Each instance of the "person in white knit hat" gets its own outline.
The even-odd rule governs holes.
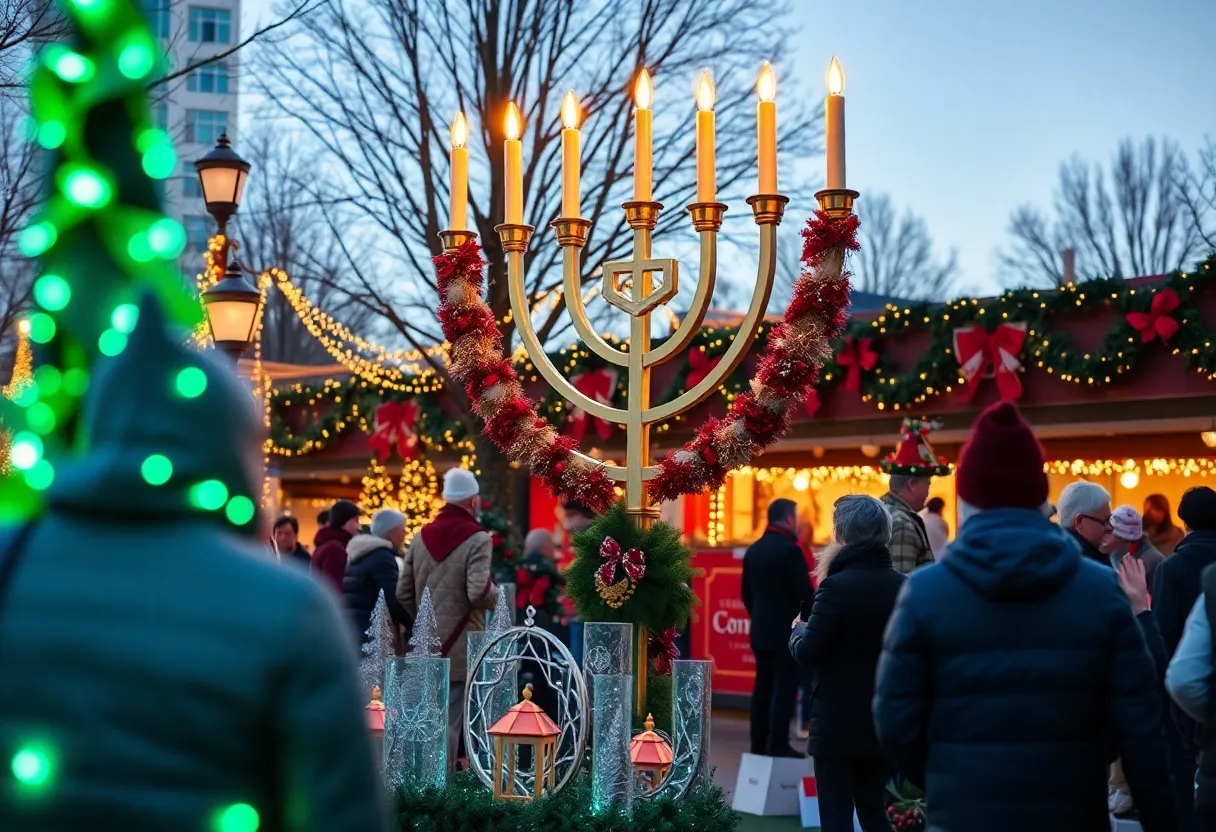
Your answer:
[[[1115,568],[1125,556],[1130,554],[1143,564],[1149,594],[1153,592],[1155,572],[1159,564],[1165,560],[1164,555],[1154,547],[1151,541],[1145,533],[1141,514],[1131,505],[1123,505],[1113,511],[1110,520],[1112,528],[1107,541],[1102,548],[1111,556]]]
[[[483,630],[485,625],[484,610],[494,607],[498,591],[491,578],[492,537],[476,522],[481,503],[479,484],[473,472],[454,467],[445,473],[443,492],[445,504],[436,517],[415,535],[406,552],[397,588],[397,598],[411,617],[415,617],[424,589],[430,589],[440,640],[439,655],[451,658],[448,727],[448,763],[450,768],[455,763],[459,738],[463,732],[466,673],[467,631]]]

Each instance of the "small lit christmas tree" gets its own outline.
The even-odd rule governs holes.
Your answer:
[[[385,686],[385,664],[395,656],[393,625],[386,603],[383,591],[380,591],[377,603],[371,616],[369,628],[365,631],[366,639],[363,644],[359,670],[363,689],[369,697],[373,688]]]
[[[427,657],[439,654],[442,642],[438,633],[438,626],[429,588],[424,588],[421,600],[414,623],[413,633],[409,643],[412,648],[408,654],[409,657]]]
[[[513,624],[513,617],[510,610],[505,589],[500,584],[497,600],[489,626],[489,632],[496,635],[506,632]]]

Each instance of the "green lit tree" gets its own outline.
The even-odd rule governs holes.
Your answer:
[[[17,474],[0,481],[0,517],[27,516],[40,510],[40,493],[53,482],[57,461],[79,451],[78,412],[97,358],[122,352],[138,316],[136,296],[146,290],[157,296],[170,321],[186,327],[197,322],[201,309],[187,291],[173,264],[186,243],[181,225],[163,214],[155,182],[174,174],[178,162],[168,134],[154,125],[145,87],[161,70],[159,47],[142,14],[130,0],[61,0],[59,6],[67,36],[41,46],[30,82],[30,107],[35,140],[49,153],[43,206],[17,238],[21,254],[41,261],[32,292],[38,310],[30,316],[30,336],[36,347],[36,382],[3,413],[4,422],[13,428],[12,461]]]

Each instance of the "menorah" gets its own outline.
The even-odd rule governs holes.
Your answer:
[[[686,207],[701,244],[698,278],[690,307],[672,334],[655,348],[651,344],[650,316],[677,296],[681,266],[675,258],[654,257],[653,237],[663,205],[652,198],[650,106],[654,91],[648,74],[643,69],[636,84],[634,198],[621,206],[633,235],[631,258],[602,264],[602,295],[607,303],[629,316],[630,337],[625,351],[610,344],[591,325],[582,296],[581,255],[593,222],[579,216],[578,108],[571,92],[562,105],[562,216],[551,223],[563,255],[562,299],[575,330],[589,350],[627,373],[627,405],[622,409],[597,400],[576,388],[549,359],[534,327],[525,285],[524,257],[536,228],[522,222],[522,120],[514,103],[507,108],[505,152],[505,221],[495,227],[506,255],[511,312],[524,350],[547,383],[571,404],[592,416],[624,427],[626,442],[625,465],[601,462],[575,450],[574,455],[623,485],[626,511],[638,528],[648,529],[660,515],[645,486],[660,470],[651,462],[650,427],[688,412],[709,397],[745,358],[767,309],[776,269],[777,231],[789,199],[776,189],[776,80],[766,63],[757,86],[760,97],[757,122],[760,193],[748,198],[759,232],[758,272],[749,305],[725,354],[707,375],[669,402],[651,406],[651,370],[683,354],[702,327],[717,280],[717,240],[728,205],[715,200],[713,84],[706,71],[697,92],[697,200]],[[836,219],[850,214],[857,193],[843,187],[843,74],[834,58],[828,74],[827,130],[828,188],[815,194],[821,209]],[[460,114],[452,125],[452,227],[440,234],[449,253],[476,236],[465,227],[467,180],[466,123]],[[646,667],[646,633],[639,628],[637,668]],[[645,673],[638,670],[637,689],[639,708],[645,701]]]

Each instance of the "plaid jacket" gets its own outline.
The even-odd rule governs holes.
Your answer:
[[[908,574],[918,567],[935,562],[922,518],[914,512],[906,501],[892,492],[888,492],[881,499],[888,509],[892,518],[892,537],[890,547],[893,565],[896,570],[904,574]]]

